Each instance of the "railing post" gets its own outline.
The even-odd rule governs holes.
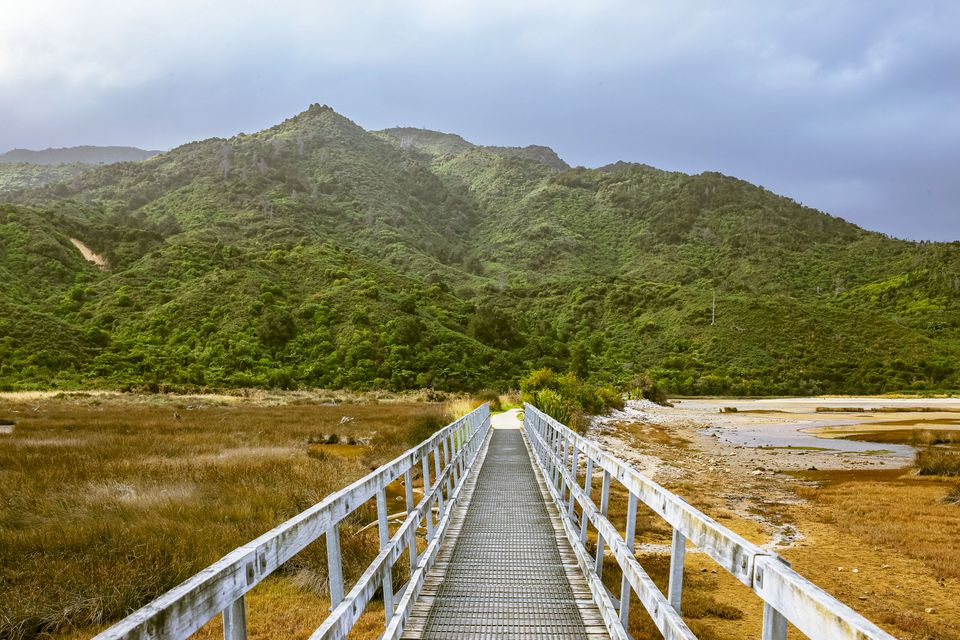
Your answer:
[[[441,464],[440,459],[441,453],[439,443],[435,443],[436,447],[434,450],[434,464],[437,483],[438,516],[437,518],[438,524],[442,516],[444,510],[443,497],[443,489],[440,482],[441,474]]]
[[[611,478],[610,472],[605,470],[602,483],[600,513],[606,519],[609,503],[609,494]],[[604,562],[604,554],[605,542],[603,537],[598,530],[598,535],[595,562],[595,568],[598,578],[602,577],[603,566]]]
[[[222,612],[223,618],[223,630],[224,640],[247,640],[247,627],[245,601],[244,596],[240,596]]]
[[[467,458],[469,452],[466,447],[466,435],[467,425],[461,425],[461,427],[457,429],[456,434],[457,445],[455,450],[458,454],[462,451],[464,455],[460,456],[458,461],[459,474],[461,478],[466,472],[468,462]]]
[[[576,484],[576,480],[579,461],[580,450],[574,441],[570,468],[572,484]],[[573,486],[571,486],[570,491],[568,509],[568,518],[573,519],[574,513],[574,495]]]
[[[405,488],[406,511],[408,515],[414,511],[415,506],[413,490],[412,473],[411,469],[407,469],[404,476]],[[409,555],[410,565],[409,569],[411,578],[416,568],[418,555],[417,550],[416,534],[415,531],[409,546]]]
[[[594,469],[594,463],[592,458],[587,455],[586,474],[584,481],[584,492],[588,500],[591,499],[591,493],[592,477]],[[580,542],[585,545],[587,538],[589,519],[585,517],[582,518],[580,533]]]
[[[625,530],[625,540],[628,550],[633,554],[635,547],[636,519],[637,514],[638,500],[637,496],[630,492],[629,494]],[[624,627],[628,627],[630,602],[631,596],[631,587],[628,581],[626,573],[624,573],[621,584],[620,597],[620,619]]]
[[[449,445],[449,433],[442,438],[443,458],[443,467],[444,469],[451,464],[451,461]],[[452,488],[453,472],[447,475],[446,483],[448,496],[452,493]]]
[[[344,587],[341,556],[339,528],[339,524],[335,524],[326,530],[326,534],[328,579],[328,586],[330,597],[330,607],[331,611],[335,609],[343,599],[344,595]]]
[[[452,486],[455,486],[459,484],[460,474],[459,459],[457,459],[457,450],[455,438],[455,431],[448,436],[450,443],[451,455],[451,463],[453,466],[450,477],[452,478]]]
[[[553,431],[554,437],[554,445],[552,450],[553,464],[553,476],[554,478],[553,485],[556,489],[560,487],[560,475],[559,470],[562,464],[561,459],[562,446],[563,440],[561,431],[548,423],[548,424]]]
[[[385,489],[380,489],[377,494],[378,527],[379,531],[380,547],[381,551],[389,542],[390,536],[389,536],[388,513]],[[392,568],[388,562],[384,568],[384,573],[382,582],[383,598],[386,622],[388,625],[393,615],[393,595]]]
[[[552,430],[553,438],[552,455],[554,463],[554,486],[559,487],[559,471],[562,448],[562,432],[549,422],[546,420],[548,428]]]
[[[539,418],[538,417],[534,423],[531,417],[531,430],[537,433],[538,437],[538,445],[539,455],[542,462],[545,473],[545,480],[546,478],[546,473],[549,468],[549,459],[547,439],[548,434]]]
[[[765,602],[763,613],[762,640],[786,640],[787,634],[788,621],[782,614],[769,604]]]
[[[425,496],[429,493],[430,489],[429,451],[425,451],[421,460],[423,483],[423,491]],[[431,504],[428,502],[425,506],[426,511],[425,515],[426,519],[427,537],[428,541],[433,539],[433,517]]]
[[[681,607],[684,565],[685,557],[686,538],[678,529],[674,528],[673,532],[671,554],[669,583],[668,588],[668,601],[677,613],[681,613]]]
[[[568,439],[564,434],[563,441],[562,456],[558,468],[558,472],[560,487],[559,495],[561,501],[565,500],[565,495],[567,488],[566,480],[561,471],[567,466],[568,450],[568,446],[569,444]]]

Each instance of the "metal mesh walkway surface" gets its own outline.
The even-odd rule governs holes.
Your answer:
[[[405,628],[403,638],[480,640],[541,638],[550,639],[610,638],[564,532],[558,513],[534,467],[519,429],[498,429],[494,431],[478,472],[465,483],[463,498],[452,515],[451,528]]]

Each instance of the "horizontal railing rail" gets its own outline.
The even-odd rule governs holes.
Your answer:
[[[225,640],[246,640],[246,593],[310,544],[325,536],[331,613],[311,639],[345,637],[379,589],[384,599],[386,637],[398,637],[413,602],[436,555],[454,505],[467,476],[482,449],[490,429],[490,412],[486,403],[383,466],[226,556],[96,636],[94,640],[185,639],[222,612]],[[345,595],[338,525],[351,513],[376,497],[381,551]],[[403,476],[407,516],[391,537],[389,529],[386,487]],[[401,589],[398,606],[394,607],[393,566],[406,551],[410,558],[410,579]],[[419,464],[422,471],[424,491],[422,499],[415,505],[412,474]],[[418,551],[416,534],[422,523],[426,525],[427,548],[421,555]]]
[[[625,636],[632,590],[666,639],[696,639],[681,617],[683,570],[687,540],[761,597],[764,604],[762,636],[763,640],[785,640],[788,621],[812,640],[894,640],[893,637],[790,568],[783,559],[727,529],[680,498],[530,404],[525,404],[523,426],[538,466],[561,513],[567,535],[581,561],[596,602],[613,637]],[[673,527],[668,593],[664,595],[635,558],[634,541],[638,502],[642,502]],[[627,515],[623,536],[607,517],[612,479],[620,483],[628,492]],[[603,562],[607,546],[623,574],[618,601],[602,587]],[[594,472],[603,472],[599,506],[590,498]],[[586,543],[590,524],[598,534],[594,557],[590,559]],[[578,479],[582,456],[585,471],[582,487]]]

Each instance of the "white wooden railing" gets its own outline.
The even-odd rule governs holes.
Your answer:
[[[681,617],[684,558],[688,540],[760,597],[764,604],[762,640],[785,640],[788,621],[812,640],[894,640],[893,637],[791,569],[785,560],[730,531],[667,490],[533,406],[525,404],[523,426],[549,490],[563,517],[564,527],[612,637],[625,639],[632,590],[666,639],[697,640]],[[638,500],[642,502],[673,527],[668,593],[664,596],[635,558],[634,541]],[[607,518],[611,482],[614,478],[629,492],[624,536]],[[603,560],[608,546],[623,574],[619,598],[607,591],[602,582]],[[599,507],[590,498],[594,473],[603,471]],[[592,525],[597,533],[596,553],[591,556],[586,546],[588,527]],[[581,485],[581,456],[584,466]]]
[[[186,639],[222,611],[225,640],[244,640],[246,636],[245,594],[311,543],[326,537],[331,613],[310,639],[338,639],[346,636],[378,590],[382,589],[385,612],[385,639],[399,638],[410,610],[437,555],[439,545],[449,525],[450,515],[468,473],[485,443],[490,427],[489,407],[485,404],[380,468],[228,555],[100,634],[94,640]],[[375,496],[377,504],[380,552],[346,594],[341,563],[339,522]],[[391,537],[389,530],[386,487],[403,476],[404,480],[407,517]],[[410,577],[395,595],[393,566],[404,553],[410,554]],[[425,496],[414,504],[412,471],[420,464]],[[426,527],[427,547],[418,554],[416,533],[423,523]]]

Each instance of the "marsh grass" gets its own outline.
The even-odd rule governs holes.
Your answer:
[[[884,553],[890,550],[920,561],[939,579],[960,579],[960,566],[957,562],[956,541],[960,536],[960,520],[957,516],[955,505],[944,503],[944,489],[951,490],[948,484],[936,480],[898,479],[892,474],[876,473],[876,480],[864,474],[863,480],[856,479],[852,472],[825,472],[826,484],[818,488],[804,487],[800,495],[817,503],[821,522],[837,527],[855,535],[873,546],[876,552]]]
[[[930,447],[916,452],[915,459],[915,464],[920,475],[931,476],[960,476],[960,451]]]
[[[409,429],[419,420],[445,412],[440,405],[428,403],[323,404],[298,397],[286,404],[252,399],[177,398],[150,396],[77,397],[0,400],[0,414],[16,419],[17,428],[0,443],[0,638],[15,640],[94,629],[118,619],[202,569],[236,547],[256,537],[407,449]],[[342,542],[346,579],[353,582],[375,555],[378,544],[375,528],[358,532],[376,516],[372,503],[352,514],[343,526]],[[322,540],[311,545],[279,571],[277,580],[288,580],[319,598],[326,590],[325,551]],[[335,432],[341,441],[364,441],[370,444],[345,456],[310,444]],[[391,486],[392,499],[403,490]]]

